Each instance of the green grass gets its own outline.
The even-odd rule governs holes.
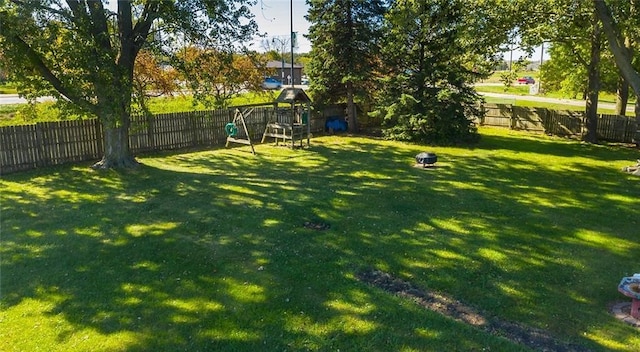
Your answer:
[[[484,99],[487,103],[502,104],[507,104],[524,107],[533,108],[545,108],[553,110],[580,111],[584,111],[586,106],[548,102],[544,102],[528,100],[526,95],[522,95],[521,97],[515,98],[509,98],[491,97],[485,96]],[[605,108],[598,106],[598,114],[615,114],[615,109]],[[484,88],[497,88],[495,87],[478,87],[477,90],[485,92],[494,92],[495,89],[488,90]],[[633,116],[633,113],[629,112],[628,111],[627,116]]]
[[[0,94],[17,94],[17,88],[15,84],[11,83],[2,83],[4,84],[0,84]]]
[[[513,86],[506,88],[503,86],[478,86],[474,89],[479,92],[485,92],[505,94],[509,94],[522,95],[524,96],[529,95],[529,85],[513,85]]]
[[[637,179],[619,171],[638,157],[636,151],[498,129],[482,128],[482,142],[475,147],[430,147],[440,158],[435,171],[413,167],[413,157],[426,147],[359,137],[326,136],[313,138],[310,150],[297,150],[258,144],[257,156],[250,155],[248,147],[140,157],[143,167],[131,172],[94,172],[85,163],[3,176],[0,180],[2,247],[0,333],[3,351],[292,351],[304,350],[383,351],[523,351],[529,349],[436,313],[358,281],[354,275],[364,268],[378,268],[427,290],[441,292],[474,307],[490,317],[548,331],[559,340],[574,343],[595,351],[631,351],[640,349],[639,332],[612,317],[607,310],[610,303],[628,300],[615,290],[620,278],[639,271],[637,234],[640,185]],[[320,232],[302,227],[305,221],[329,221],[331,229]]]
[[[484,99],[487,103],[502,104],[508,104],[516,106],[535,108],[545,108],[555,110],[580,111],[584,111],[584,107],[579,106],[575,105],[556,103],[533,101],[527,100],[526,97],[512,99],[510,98],[484,97]],[[605,109],[599,108],[598,111],[599,113],[603,114],[613,113],[613,111],[609,109]]]
[[[35,105],[35,114],[29,114],[27,110],[28,106],[24,104],[20,104],[0,105],[0,126],[6,126],[30,124],[39,122],[56,121],[62,119],[60,110],[56,108],[54,102],[42,102]],[[163,97],[150,99],[149,106],[149,110],[154,114],[180,112],[202,110],[206,110],[205,106],[199,103],[194,103],[193,99],[189,96],[178,95],[174,97]],[[229,105],[233,106],[262,103],[270,103],[274,101],[280,91],[263,91],[265,92],[248,93],[240,95],[231,99]],[[88,116],[71,116],[66,119],[88,118]]]
[[[506,71],[494,71],[488,78],[482,81],[482,82],[487,83],[502,83],[501,78],[501,74]],[[530,76],[537,80],[539,79],[539,77],[540,71],[536,70],[537,71],[523,71],[519,72],[518,77]],[[516,84],[515,81],[514,84]]]

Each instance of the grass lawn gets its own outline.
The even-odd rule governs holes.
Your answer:
[[[426,291],[445,295],[476,309],[488,320],[517,323],[525,329],[541,329],[561,342],[595,351],[640,351],[639,331],[615,319],[607,310],[610,304],[629,300],[616,291],[620,278],[640,271],[638,232],[640,180],[619,170],[639,157],[637,150],[582,144],[576,141],[482,127],[482,142],[474,148],[420,146],[362,137],[324,136],[313,138],[310,150],[296,150],[270,145],[257,145],[258,156],[250,155],[248,147],[140,157],[143,166],[134,172],[94,172],[85,163],[3,176],[0,180],[1,231],[0,336],[3,351],[474,351],[530,351],[527,347],[431,310],[358,280],[358,272],[379,269]],[[438,167],[430,171],[414,167],[414,156],[425,149],[438,153]],[[302,226],[306,221],[330,223],[330,229],[318,230]]]
[[[15,84],[7,83],[2,83],[4,84],[0,84],[0,94],[17,94],[17,89]]]
[[[8,126],[29,124],[33,124],[39,122],[58,121],[62,118],[61,111],[55,106],[54,102],[47,101],[36,104],[35,109],[36,119],[23,110],[28,106],[24,104],[18,104],[0,105],[0,126]],[[179,95],[174,97],[167,97],[151,98],[149,101],[149,110],[154,114],[207,110],[205,106],[199,103],[194,103],[192,97]],[[229,106],[235,106],[260,103],[270,103],[274,101],[280,91],[269,90],[260,92],[252,92],[239,95],[230,100]],[[89,118],[89,116],[81,116],[73,115],[65,118],[72,119]]]

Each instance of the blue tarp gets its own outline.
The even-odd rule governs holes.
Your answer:
[[[327,118],[326,125],[325,123],[326,130],[333,130],[334,132],[343,131],[347,131],[348,129],[348,125],[346,121],[344,121],[344,118],[337,116],[333,117],[331,117]]]

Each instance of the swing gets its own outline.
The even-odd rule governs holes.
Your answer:
[[[236,143],[248,145],[251,147],[252,154],[256,155],[245,121],[245,116],[249,115],[253,112],[253,108],[242,111],[240,108],[236,108],[234,117],[233,121],[226,124],[225,127],[225,132],[227,136],[225,147],[228,147],[230,143]],[[238,125],[241,124],[243,133],[239,133]]]

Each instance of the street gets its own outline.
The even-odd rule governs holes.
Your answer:
[[[27,101],[26,99],[22,98],[17,94],[0,94],[0,105],[22,104],[26,103]],[[53,100],[53,98],[51,97],[43,97],[38,99],[38,101],[42,101]]]
[[[572,99],[565,99],[551,98],[533,95],[518,95],[497,93],[479,92],[479,94],[489,97],[493,97],[500,98],[517,100],[519,99],[523,100],[544,102],[569,105],[578,106],[585,106],[585,101]],[[20,97],[16,94],[0,94],[0,105],[23,104],[27,102],[26,99]],[[606,103],[600,102],[598,107],[609,109],[615,109],[615,104],[611,103]],[[43,97],[38,99],[38,101],[54,100],[52,97]],[[629,104],[627,111],[634,113],[634,108],[633,104]],[[307,86],[295,86],[306,90]]]

